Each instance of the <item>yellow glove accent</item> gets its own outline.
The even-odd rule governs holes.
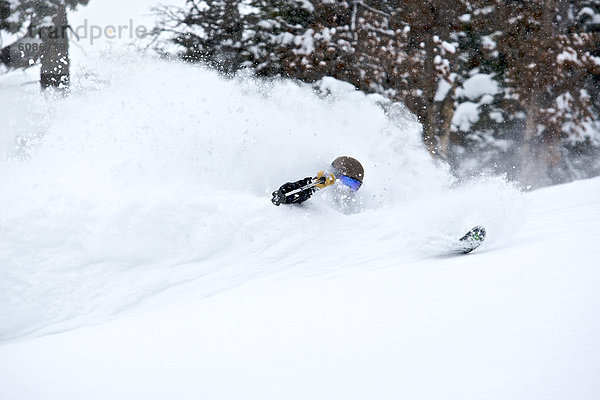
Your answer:
[[[324,177],[324,183],[320,182],[315,186],[319,188],[319,189],[323,189],[327,186],[334,184],[336,179],[334,175],[332,173],[323,171],[319,171],[317,174],[317,180],[322,181]]]

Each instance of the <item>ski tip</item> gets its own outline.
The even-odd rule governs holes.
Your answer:
[[[461,238],[459,240],[459,244],[457,249],[458,253],[467,254],[479,247],[486,237],[486,229],[482,226],[475,226],[469,231]]]
[[[471,231],[475,235],[481,236],[480,237],[482,242],[485,239],[486,235],[486,231],[484,227],[482,226],[477,226],[471,229]]]

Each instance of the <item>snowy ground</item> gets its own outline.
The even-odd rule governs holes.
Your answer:
[[[203,294],[206,279],[215,283],[217,276],[201,277],[156,293],[133,311],[121,310],[108,321],[46,336],[9,340],[0,345],[0,379],[5,399],[155,399],[240,398],[259,399],[399,398],[444,399],[596,399],[600,392],[600,301],[597,291],[600,275],[598,267],[600,179],[545,189],[525,196],[533,209],[523,229],[513,235],[512,242],[502,247],[483,246],[470,256],[425,258],[408,263],[391,251],[340,257],[335,267],[315,256],[307,260],[295,260],[288,270],[245,280],[241,285],[206,298]],[[239,261],[240,275],[272,268],[274,264],[267,253]],[[379,235],[379,230],[357,226],[356,234]],[[290,248],[303,241],[291,239],[284,241]],[[201,271],[202,261],[191,266]],[[317,273],[320,266],[329,273]],[[151,274],[161,273],[149,266]]]
[[[404,398],[423,399],[597,399],[600,395],[600,321],[599,270],[600,178],[522,194],[500,179],[485,177],[457,185],[446,168],[433,162],[419,141],[419,125],[400,107],[383,112],[376,97],[362,95],[334,81],[325,81],[318,94],[310,87],[284,82],[260,83],[244,77],[229,81],[201,68],[139,56],[122,46],[106,43],[95,47],[73,46],[73,93],[65,100],[41,95],[33,82],[37,71],[13,72],[0,77],[0,340],[0,399],[259,399]],[[326,190],[304,207],[274,207],[269,201],[271,191],[286,181],[312,175],[342,153],[361,159],[367,172],[355,214],[339,213]],[[447,257],[443,249],[476,223],[487,227],[488,240],[470,256]],[[91,6],[72,16],[71,23],[99,14],[106,25],[114,20]]]

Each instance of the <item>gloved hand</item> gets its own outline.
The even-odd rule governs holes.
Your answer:
[[[272,198],[271,200],[274,205],[278,206],[283,203],[285,205],[286,201],[285,193],[280,189],[275,191],[272,194]]]
[[[330,185],[334,184],[336,179],[335,177],[331,172],[319,171],[317,174],[317,178],[318,184],[314,185],[320,189],[322,189]]]

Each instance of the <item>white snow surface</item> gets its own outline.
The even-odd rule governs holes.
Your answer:
[[[0,315],[0,399],[332,399],[566,399],[596,399],[600,394],[600,320],[599,271],[600,178],[522,194],[501,179],[485,177],[457,185],[445,165],[433,162],[420,142],[420,126],[401,106],[383,112],[379,96],[366,96],[328,77],[320,84],[321,97],[311,87],[283,81],[261,82],[242,76],[228,81],[202,68],[114,50],[99,52],[73,46],[73,93],[65,99],[41,95],[34,84],[36,71],[16,71],[0,77]],[[357,199],[357,213],[339,213],[326,189],[301,207],[273,207],[269,194],[282,183],[312,175],[343,153],[360,159],[365,168],[365,182]],[[445,250],[465,231],[478,223],[487,227],[488,240],[470,256],[448,257]]]
[[[476,73],[462,84],[462,87],[457,88],[457,96],[466,98],[470,100],[475,101],[485,95],[494,95],[498,93],[499,89],[498,84],[490,74],[486,74]]]
[[[453,116],[452,122],[452,126],[464,132],[468,132],[473,124],[477,122],[480,118],[479,113],[479,104],[468,101],[466,101],[459,104]]]
[[[67,99],[44,97],[31,85],[5,91],[13,96],[4,108],[14,123],[1,131],[3,143],[12,143],[16,136],[30,140],[29,145],[7,150],[0,166],[0,385],[5,399],[317,398],[594,399],[600,392],[600,338],[598,242],[600,179],[580,182],[523,195],[500,179],[484,178],[457,186],[444,166],[433,163],[419,141],[419,126],[400,108],[386,116],[373,98],[326,79],[329,95],[321,99],[310,87],[287,82],[260,83],[243,76],[229,81],[198,67],[123,54],[116,62],[109,57],[80,60],[80,84]],[[357,214],[346,215],[336,210],[326,190],[302,207],[275,207],[269,202],[270,192],[283,182],[311,175],[342,153],[361,159],[366,171]],[[488,240],[470,256],[448,257],[443,254],[451,242],[477,223],[488,228]],[[0,82],[7,87],[19,77],[11,74]]]

